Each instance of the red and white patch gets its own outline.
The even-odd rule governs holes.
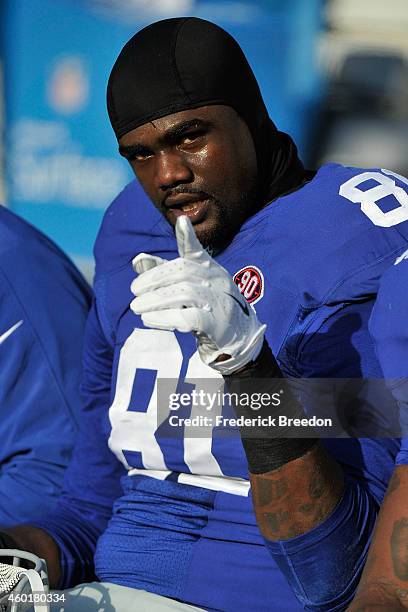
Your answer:
[[[253,266],[246,266],[234,274],[233,279],[241,293],[249,303],[253,305],[263,297],[264,291],[264,278],[262,273],[257,267],[252,265]]]

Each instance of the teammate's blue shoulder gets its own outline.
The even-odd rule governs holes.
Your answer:
[[[28,249],[41,249],[43,248],[54,251],[56,254],[63,255],[61,250],[45,235],[21,217],[17,215],[5,207],[0,205],[0,252],[2,255],[2,262],[7,253],[12,253],[13,258],[18,257],[20,253],[23,257],[27,256]]]
[[[30,239],[31,235],[35,236],[36,230],[22,219],[3,206],[0,206],[0,251],[2,254],[19,244],[18,243],[23,242],[27,239]]]
[[[151,202],[138,181],[134,178],[113,201],[105,212],[95,245],[94,250],[97,274],[108,273],[125,265],[139,252],[152,252],[153,247],[159,251],[166,252],[168,241],[174,242],[174,235],[172,229],[161,214]]]
[[[44,283],[48,281],[57,285],[59,279],[61,287],[71,285],[72,294],[80,297],[80,301],[91,302],[91,290],[78,270],[62,250],[48,237],[21,217],[17,215],[10,210],[0,205],[0,268],[7,277],[16,290],[18,285],[24,292],[30,288],[26,286],[28,277],[34,273],[41,272]],[[31,262],[28,268],[26,262]],[[45,285],[41,288],[45,291]]]

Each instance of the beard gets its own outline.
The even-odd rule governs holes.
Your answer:
[[[243,223],[263,206],[261,198],[259,198],[257,181],[255,175],[250,182],[246,179],[246,186],[238,185],[227,179],[220,189],[207,191],[204,186],[178,185],[168,195],[175,196],[179,194],[196,194],[209,201],[208,212],[202,221],[192,222],[196,235],[202,246],[210,252],[217,254],[228,246],[239,231]],[[176,221],[171,213],[172,207],[166,204],[166,198],[160,201],[156,201],[151,198],[153,204],[165,218],[174,230]]]
[[[211,215],[206,222],[194,226],[196,235],[203,247],[215,254],[219,253],[227,247],[238,233],[244,222],[250,217],[257,212],[260,207],[257,206],[255,190],[247,193],[242,193],[239,199],[233,202],[219,199],[213,199],[211,210]]]

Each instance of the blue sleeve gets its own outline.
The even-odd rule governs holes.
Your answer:
[[[83,366],[83,382],[82,387],[84,402],[80,431],[72,460],[66,472],[63,494],[54,511],[33,524],[48,532],[59,545],[62,573],[59,588],[66,588],[82,582],[94,579],[94,571],[93,558],[97,540],[104,530],[111,516],[113,502],[121,495],[120,478],[125,472],[124,468],[110,450],[108,446],[110,427],[108,416],[112,368],[112,348],[106,340],[101,329],[95,305],[93,305],[86,326]]]
[[[334,511],[322,524],[306,534],[290,540],[277,542],[266,541],[266,545],[283,573],[286,577],[296,596],[307,611],[331,611],[345,610],[352,599],[358,584],[365,561],[378,510],[378,506],[372,499],[367,490],[351,479],[347,477],[343,497]]]
[[[363,569],[380,504],[393,468],[395,454],[399,444],[394,440],[369,439],[359,440],[354,439],[346,440],[325,440],[325,445],[329,451],[342,465],[345,476],[345,485],[344,494],[332,514],[313,530],[290,540],[275,542],[266,541],[267,547],[283,573],[296,596],[306,610],[323,612],[345,610],[353,598]]]
[[[71,456],[77,432],[77,416],[79,409],[80,366],[84,328],[90,300],[90,290],[72,264],[59,252],[36,240],[15,246],[3,235],[4,229],[1,225],[2,250],[0,260],[0,440],[0,525],[7,526],[33,520],[58,499],[61,490],[64,472]]]

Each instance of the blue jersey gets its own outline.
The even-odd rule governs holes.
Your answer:
[[[146,329],[129,308],[133,275],[131,260],[141,251],[170,259],[178,256],[173,230],[145,196],[136,182],[132,182],[107,210],[95,247],[96,265],[95,300],[88,323],[84,360],[84,391],[86,402],[83,433],[67,475],[65,494],[57,513],[38,524],[51,533],[61,547],[62,585],[89,578],[95,544],[99,536],[95,559],[96,573],[100,579],[147,590],[213,610],[294,610],[299,608],[261,537],[253,513],[246,461],[239,436],[225,439],[210,434],[203,438],[167,437],[157,415],[157,379],[173,379],[175,389],[186,379],[201,381],[218,375],[201,362],[190,334]],[[381,377],[381,370],[367,326],[382,273],[408,246],[408,210],[402,203],[404,179],[387,171],[365,171],[332,164],[322,167],[313,180],[300,189],[278,199],[249,218],[229,246],[215,258],[228,270],[267,327],[266,337],[285,374],[297,377]],[[334,440],[325,442],[331,453],[341,462],[348,477],[361,485],[377,504],[384,492],[399,444],[394,440]],[[373,520],[363,519],[361,531],[366,546]]]
[[[372,314],[370,322],[370,330],[375,341],[379,359],[386,381],[398,403],[400,410],[400,417],[401,427],[404,437],[402,441],[400,452],[397,457],[397,464],[408,464],[408,411],[408,251],[405,251],[393,264],[382,277],[378,295]]]
[[[54,504],[61,491],[64,470],[69,462],[77,432],[81,407],[79,395],[82,343],[87,313],[91,302],[90,289],[72,263],[43,235],[4,207],[0,207],[0,425],[0,525],[5,526],[33,520]]]

